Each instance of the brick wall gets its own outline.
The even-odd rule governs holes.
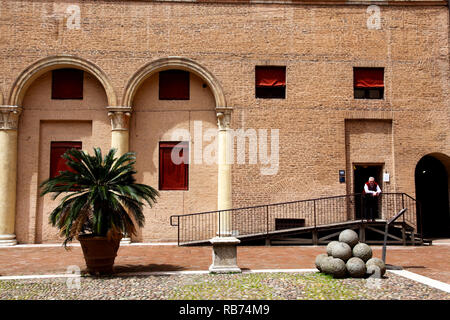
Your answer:
[[[233,107],[232,128],[262,129],[279,129],[279,169],[277,175],[261,175],[260,165],[233,164],[233,203],[235,207],[332,195],[344,194],[350,190],[338,181],[338,170],[348,169],[353,161],[372,161],[372,159],[354,160],[352,155],[365,150],[365,146],[357,143],[360,123],[369,121],[378,134],[381,161],[389,165],[391,177],[390,191],[406,192],[414,196],[414,170],[417,163],[424,155],[431,153],[450,155],[449,120],[449,27],[448,9],[443,1],[397,1],[399,5],[380,5],[381,29],[367,29],[369,0],[360,5],[332,4],[322,1],[320,5],[312,5],[305,1],[267,4],[230,1],[200,3],[156,1],[26,1],[2,0],[1,4],[0,61],[0,89],[7,104],[14,82],[27,67],[39,59],[60,54],[74,55],[92,62],[105,72],[112,84],[120,106],[128,80],[145,64],[163,57],[180,56],[192,59],[210,71],[220,81],[229,107]],[[287,69],[287,83],[286,100],[254,99],[254,65],[284,65]],[[352,70],[354,66],[385,67],[385,100],[354,100]],[[142,240],[161,241],[174,240],[175,235],[165,216],[145,228]],[[68,24],[75,17],[73,11],[66,12],[68,4],[80,7],[80,27],[69,29]],[[33,229],[33,223],[21,217],[16,224],[18,229]],[[346,137],[351,139],[350,156],[346,145]],[[109,136],[109,130],[106,125],[101,136]],[[189,201],[202,201],[202,194]],[[131,136],[130,146],[136,145],[135,137]],[[21,212],[17,215],[26,217],[34,214]],[[174,213],[183,212],[183,208],[173,208]],[[33,206],[17,210],[32,210]],[[390,130],[383,130],[388,122]],[[149,232],[158,229],[158,233]]]

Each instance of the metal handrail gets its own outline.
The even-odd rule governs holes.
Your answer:
[[[396,221],[400,216],[403,216],[404,218],[404,213],[406,212],[407,208],[404,208],[398,212],[395,216],[386,222],[386,225],[389,225]]]
[[[382,259],[385,264],[386,260],[386,249],[387,243],[388,231],[389,225],[396,221],[400,216],[403,216],[404,219],[404,214],[407,210],[407,208],[403,208],[392,218],[386,222],[385,229],[383,246],[382,253]]]
[[[180,244],[180,236],[184,237],[181,242],[197,241],[201,241],[202,230],[215,223],[221,223],[220,215],[227,212],[233,216],[232,223],[235,223],[236,231],[241,232],[240,235],[253,234],[251,233],[267,234],[275,228],[274,223],[277,218],[285,218],[289,219],[301,218],[308,221],[308,226],[316,228],[322,225],[339,222],[354,221],[359,219],[352,213],[355,209],[357,198],[361,203],[361,222],[364,222],[363,210],[363,194],[359,193],[345,195],[331,196],[300,200],[243,207],[224,210],[218,210],[170,216],[170,225],[178,227],[178,241]],[[406,206],[411,208],[413,216],[406,218],[403,214],[404,223],[408,219],[417,231],[417,220],[421,218],[420,203],[416,209],[411,207],[412,203],[416,206],[417,201],[406,193],[396,193],[382,193],[380,198],[384,203],[382,208],[387,220],[390,216],[389,212],[395,211]],[[345,216],[345,220],[341,219]]]
[[[260,205],[243,207],[229,209],[208,211],[194,213],[175,215],[170,216],[170,221],[172,221],[172,217],[199,215],[214,213],[232,211],[249,209],[260,208],[270,206],[276,206],[288,204],[307,202],[314,201],[325,200],[339,198],[358,196],[363,195],[362,193],[353,193],[355,194],[341,195],[324,197],[314,198],[309,199],[297,200],[286,202],[273,203]],[[408,196],[411,200],[416,201],[417,200],[405,193],[395,192],[397,193],[382,193],[381,196],[386,195],[404,195]]]
[[[299,200],[291,201],[287,202],[273,203],[261,205],[252,206],[235,208],[222,210],[218,210],[201,212],[195,213],[175,215],[170,216],[170,221],[172,221],[172,217],[182,217],[196,215],[201,215],[215,213],[233,211],[251,209],[267,207],[284,205],[289,204],[299,203],[306,202],[331,199],[346,197],[362,195],[361,193],[357,193],[355,194],[333,196],[318,198]],[[398,194],[396,193],[388,193],[391,194]],[[172,225],[175,226],[177,225]]]
[[[179,221],[179,218],[177,218],[181,215],[174,215],[170,216],[170,225],[173,226],[178,226],[178,224],[179,222],[178,223],[176,224],[173,223],[173,218],[174,218],[176,217],[178,221]]]

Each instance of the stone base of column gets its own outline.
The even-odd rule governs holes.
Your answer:
[[[213,248],[213,261],[208,270],[212,273],[240,273],[241,269],[237,265],[237,246],[240,242],[240,240],[234,237],[215,237],[210,240]]]
[[[120,245],[127,244],[131,244],[131,238],[129,237],[123,237],[120,242]]]
[[[17,244],[16,237],[14,234],[9,234],[7,235],[0,235],[0,246],[13,246]]]

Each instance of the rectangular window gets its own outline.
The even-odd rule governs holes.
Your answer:
[[[354,79],[354,99],[384,99],[384,68],[361,68],[353,67]]]
[[[181,70],[168,70],[159,72],[159,100],[190,100],[190,89],[189,72]]]
[[[84,74],[83,70],[73,69],[58,69],[52,71],[52,99],[83,99],[83,80]]]
[[[295,228],[305,227],[305,219],[291,218],[275,218],[275,230],[279,230]]]
[[[160,142],[159,147],[159,190],[188,190],[188,172],[189,166],[188,162],[189,158],[189,151],[188,142]]]
[[[50,166],[50,178],[54,178],[54,177],[58,176],[60,171],[72,171],[67,165],[65,159],[61,156],[68,150],[74,148],[80,150],[82,149],[82,142],[51,142]]]
[[[255,98],[270,98],[285,99],[286,91],[286,66],[255,66]]]

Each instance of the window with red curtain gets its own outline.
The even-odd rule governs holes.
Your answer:
[[[384,68],[368,68],[356,67],[353,69],[354,73],[354,92],[355,98],[364,99],[383,99],[384,91]]]
[[[58,176],[60,171],[74,171],[69,167],[67,166],[66,161],[62,156],[65,152],[73,148],[80,150],[82,149],[82,142],[70,142],[66,141],[64,142],[51,142],[50,166],[50,178],[54,178],[54,177]]]
[[[52,71],[52,99],[83,99],[83,80],[84,74],[83,70],[75,69],[69,69],[58,69]]]
[[[286,66],[255,66],[255,98],[280,98],[284,99],[286,90]]]
[[[189,72],[181,70],[168,70],[159,72],[159,100],[190,100],[190,83],[189,79],[190,75]]]
[[[159,147],[159,190],[188,190],[188,159],[189,155],[188,142],[160,142]]]

